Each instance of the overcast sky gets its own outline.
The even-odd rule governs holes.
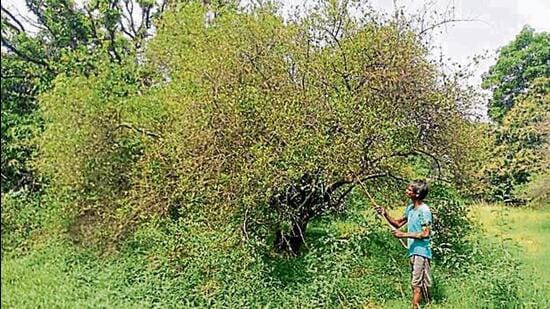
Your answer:
[[[497,49],[511,41],[524,25],[530,25],[537,31],[550,31],[550,0],[432,0],[442,11],[451,4],[455,6],[455,19],[475,19],[480,21],[456,23],[443,29],[443,34],[436,37],[436,41],[441,47],[444,55],[454,61],[464,64],[468,63],[472,56],[481,54],[485,51],[494,56]],[[376,9],[388,13],[394,12],[394,0],[369,0],[368,2]],[[426,0],[396,0],[397,5],[404,7],[406,11],[413,12],[422,7]],[[4,6],[18,9],[20,13],[25,13],[25,0],[1,0]],[[480,65],[476,72],[476,77],[470,82],[479,84],[481,75],[495,60],[489,59]],[[286,11],[297,5],[301,6],[305,3],[312,2],[305,0],[277,0],[282,2]]]
[[[490,55],[495,56],[498,48],[505,45],[513,39],[525,25],[529,25],[537,31],[550,31],[550,0],[465,0],[445,1],[439,0],[438,4],[443,9],[450,1],[456,8],[455,14],[457,19],[475,19],[480,21],[460,22],[444,28],[444,33],[436,38],[441,45],[444,54],[459,63],[467,63],[472,56],[488,51]],[[480,82],[481,74],[487,70],[494,61],[492,57],[482,63],[477,71],[475,82]],[[393,10],[392,0],[374,0],[373,4],[384,10]],[[411,9],[418,7],[424,1],[410,0],[402,0],[397,3]]]
[[[487,71],[489,66],[493,64],[497,49],[511,41],[525,25],[529,25],[537,31],[550,31],[550,0],[439,0],[435,1],[417,0],[396,0],[397,5],[404,8],[406,12],[413,13],[420,9],[428,2],[434,3],[441,13],[450,6],[455,6],[455,19],[473,19],[477,21],[459,22],[443,27],[443,34],[435,36],[436,44],[441,46],[442,53],[453,61],[463,64],[469,63],[472,57],[487,52],[490,57],[481,63],[475,72],[475,76],[470,82],[476,84],[481,83],[481,74]],[[376,10],[386,13],[392,13],[394,9],[394,0],[370,0],[368,1]],[[298,5],[311,2],[306,0],[282,0],[286,9]]]

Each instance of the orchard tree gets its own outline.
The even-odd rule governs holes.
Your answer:
[[[550,33],[546,32],[535,33],[533,28],[525,26],[513,41],[500,49],[496,62],[483,77],[483,87],[492,91],[492,97],[489,101],[489,115],[491,119],[501,123],[506,114],[516,103],[517,97],[527,91],[534,79],[541,77],[546,77],[550,76]]]
[[[495,199],[510,203],[516,203],[523,202],[518,190],[525,186],[529,187],[529,183],[537,176],[544,179],[549,167],[549,156],[550,100],[550,78],[542,77],[534,80],[526,92],[517,97],[515,105],[511,108],[503,119],[501,124],[493,129],[494,141],[492,152],[492,159],[483,171],[491,189],[490,195]],[[548,186],[540,183],[534,186],[543,186],[537,190],[542,192],[531,197],[535,199],[539,197],[544,199],[544,191],[548,192]]]
[[[548,146],[546,125],[548,120],[548,94],[550,70],[550,34],[546,32],[536,33],[529,27],[525,27],[514,40],[500,50],[496,63],[484,77],[483,86],[494,91],[489,104],[489,114],[496,122],[489,131],[495,141],[488,145],[491,159],[483,169],[483,175],[489,186],[489,199],[502,201],[512,204],[520,204],[530,199],[522,197],[521,191],[526,188],[536,175],[540,175],[545,168],[543,162],[548,162],[548,153],[544,151]],[[545,178],[541,175],[538,179]]]
[[[442,79],[438,67],[427,60],[428,50],[416,33],[398,20],[385,22],[370,16],[352,17],[346,2],[320,1],[316,9],[305,17],[286,22],[269,7],[258,7],[246,12],[223,8],[212,22],[205,22],[205,8],[197,4],[181,4],[166,12],[158,22],[156,35],[146,47],[143,67],[129,63],[123,68],[105,66],[96,76],[75,78],[64,76],[57,77],[54,89],[40,97],[46,124],[40,143],[41,155],[35,162],[40,171],[52,179],[52,192],[71,214],[102,225],[101,231],[118,237],[145,220],[165,218],[203,222],[212,229],[238,228],[245,241],[263,243],[271,234],[278,249],[295,253],[304,242],[304,232],[311,219],[343,210],[349,193],[359,185],[372,189],[373,184],[394,191],[407,179],[420,175],[455,184],[468,177],[475,140],[471,138],[475,129],[465,118],[471,99],[461,88],[457,79]],[[140,76],[144,70],[149,73],[148,87],[129,87],[128,76]]]

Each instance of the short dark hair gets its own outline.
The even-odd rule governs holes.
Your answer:
[[[417,198],[419,200],[424,200],[426,197],[429,191],[429,186],[427,182],[425,180],[421,179],[414,179],[410,184],[411,187],[414,193],[418,195]]]

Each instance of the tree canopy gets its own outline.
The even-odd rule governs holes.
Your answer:
[[[500,49],[496,62],[489,70],[483,78],[483,86],[488,89],[492,90],[492,97],[489,101],[489,115],[493,120],[501,122],[506,114],[514,105],[518,96],[526,92],[533,80],[539,77],[546,77],[550,76],[550,33],[546,32],[535,33],[533,28],[526,26],[522,30],[513,41]]]
[[[108,57],[110,62],[121,62],[130,59],[140,51],[145,40],[152,35],[153,19],[160,15],[166,6],[166,2],[136,1],[132,0],[118,1],[90,1],[80,4],[73,1],[59,0],[36,1],[26,0],[27,14],[21,16],[12,9],[1,6],[2,58],[1,72],[2,80],[2,164],[2,192],[29,187],[37,189],[41,182],[28,163],[35,150],[30,141],[32,136],[40,132],[41,124],[40,115],[37,111],[37,95],[50,89],[52,80],[61,72],[68,75],[79,74],[89,75],[94,73],[104,56]]]
[[[517,96],[515,105],[511,108],[503,119],[502,124],[493,128],[494,140],[491,159],[483,169],[491,188],[490,196],[494,199],[516,204],[522,200],[518,190],[532,181],[536,175],[547,173],[549,165],[548,143],[550,114],[550,78],[542,77],[534,80],[525,93]]]
[[[240,13],[230,9],[220,11],[214,23],[205,23],[205,9],[199,5],[181,5],[164,15],[157,25],[157,33],[145,51],[145,66],[140,68],[134,64],[104,66],[98,75],[86,77],[58,76],[54,90],[40,97],[46,124],[40,141],[41,155],[36,166],[52,178],[52,185],[61,197],[76,196],[73,213],[94,216],[105,222],[119,221],[117,234],[143,219],[159,217],[179,218],[200,213],[211,222],[238,222],[248,238],[255,222],[266,222],[285,239],[296,237],[311,218],[343,209],[347,196],[354,186],[368,180],[378,180],[378,185],[393,187],[404,179],[420,176],[456,183],[468,178],[472,160],[469,149],[476,146],[468,136],[475,129],[463,115],[470,103],[455,81],[438,79],[439,68],[427,60],[427,50],[412,30],[403,25],[352,18],[343,7],[326,4],[309,17],[292,22],[285,22],[269,9],[259,9],[249,13]],[[300,188],[294,195],[291,188]]]

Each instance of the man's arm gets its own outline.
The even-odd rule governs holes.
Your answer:
[[[393,232],[393,235],[398,238],[404,238],[423,239],[428,238],[430,234],[430,227],[428,226],[424,226],[422,231],[421,232],[413,233],[408,233],[397,230]]]
[[[400,238],[424,239],[429,238],[431,234],[431,228],[432,216],[431,211],[422,208],[419,218],[420,222],[422,226],[422,230],[420,232],[406,233],[398,231],[393,233],[395,237]]]
[[[407,219],[406,217],[398,218],[392,218],[383,207],[376,207],[376,209],[377,213],[383,216],[395,229],[399,229],[400,228],[407,223]]]

